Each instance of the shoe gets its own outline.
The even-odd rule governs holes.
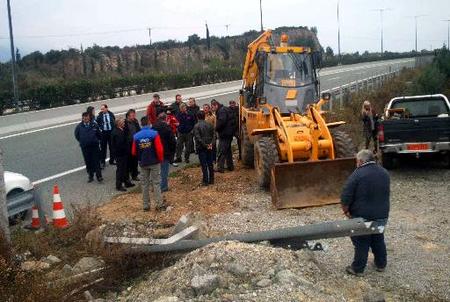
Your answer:
[[[210,180],[208,183],[209,185],[213,185],[214,184],[214,180]]]
[[[360,277],[363,276],[363,273],[359,273],[354,270],[352,266],[347,266],[345,270],[348,274]]]
[[[150,211],[150,206],[144,206],[143,209],[144,212],[146,212]]]
[[[209,183],[207,182],[202,182],[202,186],[204,186],[204,187],[209,185]]]
[[[387,268],[383,267],[379,267],[375,266],[375,270],[378,272],[385,272],[385,269]]]
[[[122,187],[118,187],[120,188],[116,188],[116,190],[122,192],[126,192],[127,191],[126,188]]]
[[[115,165],[117,164],[113,161],[109,161],[109,164],[111,165]]]
[[[224,169],[216,169],[215,172],[220,173],[224,173],[225,172]]]
[[[93,177],[89,177],[88,179],[88,183],[90,183],[94,181],[94,178]]]
[[[172,165],[174,167],[178,167],[179,165],[177,163],[173,162]]]
[[[107,166],[106,165],[103,161],[100,165],[101,169],[103,169]]]
[[[167,192],[170,190],[167,188],[163,188],[165,189],[161,189],[161,191],[162,193]]]
[[[227,170],[231,172],[232,171],[234,171],[234,167],[230,167],[232,168],[227,168]]]
[[[174,163],[181,163],[182,162],[181,158],[178,158],[174,160]]]
[[[99,176],[101,177],[97,177],[97,181],[100,182],[102,182],[104,180],[103,177]]]
[[[131,178],[133,179],[131,180],[136,181],[140,181],[140,178],[137,176]]]
[[[190,161],[189,159],[185,159],[185,163],[187,164],[191,162]]]
[[[134,187],[136,185],[130,182],[129,183],[125,183],[125,187],[128,188]]]

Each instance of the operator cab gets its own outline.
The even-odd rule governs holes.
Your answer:
[[[256,55],[256,61],[259,71],[259,75],[256,85],[255,93],[260,105],[268,104],[279,108],[281,113],[298,112],[304,112],[308,104],[315,103],[318,99],[318,83],[316,71],[317,60],[314,53],[312,53],[310,48],[298,47],[287,47],[287,35],[282,35],[280,47],[268,47],[264,46],[259,49]]]

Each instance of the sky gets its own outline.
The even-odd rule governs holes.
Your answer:
[[[65,0],[11,0],[15,45],[22,55],[38,50],[44,53],[50,49],[85,48],[94,44],[102,46],[129,46],[149,43],[148,27],[152,28],[152,42],[170,39],[185,41],[190,34],[197,33],[201,38],[205,36],[205,25],[207,21],[211,35],[217,36],[234,35],[253,29],[260,30],[259,0],[229,0],[225,1],[209,0]],[[380,51],[380,13],[375,9],[386,8],[383,19],[384,39],[384,49],[390,51],[408,51],[414,49],[414,15],[426,15],[418,18],[418,49],[438,48],[447,42],[447,22],[442,21],[450,18],[450,0],[340,0],[341,52],[349,52]],[[317,26],[319,40],[324,47],[331,46],[337,53],[337,19],[336,14],[337,0],[262,0],[264,29],[282,26]],[[0,61],[10,60],[10,51],[7,12],[7,0],[0,0]]]

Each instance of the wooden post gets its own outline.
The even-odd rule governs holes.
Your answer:
[[[3,156],[3,152],[1,148],[0,149],[0,226],[1,232],[3,236],[7,242],[9,244],[11,240],[10,237],[9,223],[8,216],[6,199],[5,184],[4,179]]]

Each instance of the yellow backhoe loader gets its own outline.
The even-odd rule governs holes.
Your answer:
[[[334,129],[346,122],[327,123],[324,119],[321,106],[331,98],[330,94],[325,93],[319,98],[319,83],[316,70],[320,64],[320,54],[307,47],[288,46],[288,36],[282,33],[281,42],[279,46],[274,45],[272,33],[269,29],[249,45],[243,72],[243,86],[240,92],[240,135],[242,150],[241,156],[244,164],[255,167],[259,184],[263,187],[270,188],[273,202],[276,208],[297,208],[335,203],[339,202],[339,194],[346,179],[355,168],[354,154],[356,150],[349,136],[344,132]]]

